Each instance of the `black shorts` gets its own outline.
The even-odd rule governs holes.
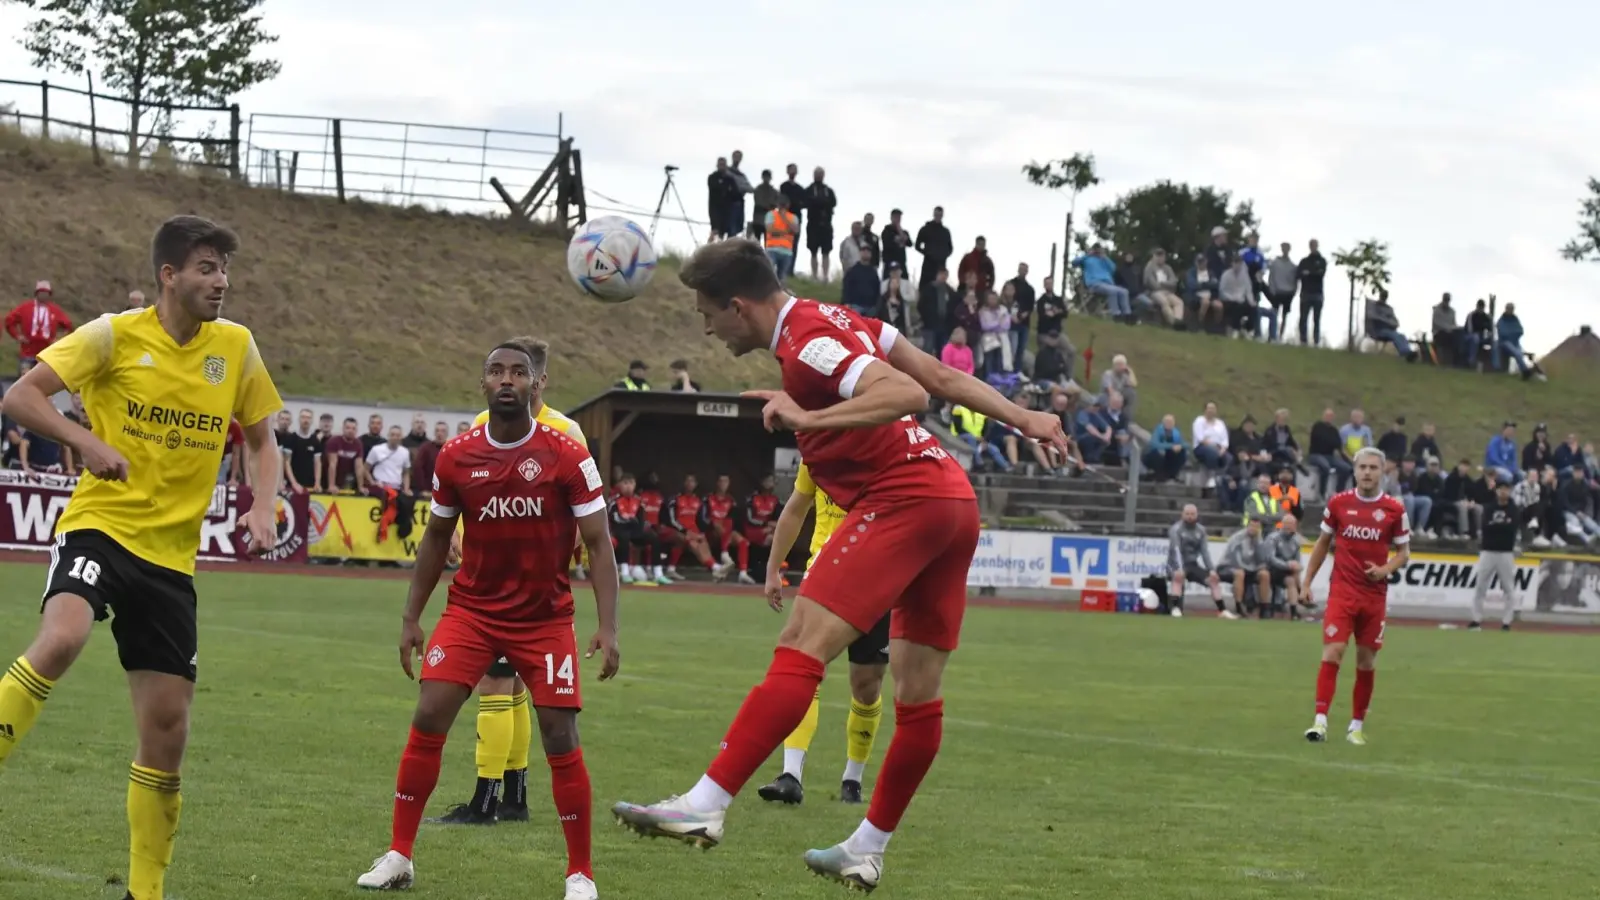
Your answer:
[[[1184,567],[1182,571],[1186,580],[1191,583],[1204,585],[1208,582],[1212,574],[1210,570],[1204,569],[1195,565],[1189,565]]]
[[[890,615],[885,614],[873,627],[869,632],[865,633],[848,647],[848,660],[852,665],[886,665],[890,659],[888,651],[890,628]]]
[[[197,599],[192,576],[154,564],[133,555],[106,534],[91,529],[59,534],[51,552],[51,563],[41,609],[57,594],[74,594],[88,600],[98,622],[114,614],[111,626],[122,668],[127,671],[152,671],[179,676],[195,682],[197,673]]]
[[[487,671],[485,677],[494,678],[511,678],[517,675],[515,668],[506,657],[498,657],[491,665]]]
[[[807,249],[811,251],[831,252],[833,245],[833,230],[831,221],[811,221],[806,227]]]

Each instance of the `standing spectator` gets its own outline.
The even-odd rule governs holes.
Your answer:
[[[1054,292],[1054,276],[1047,276],[1043,281],[1043,294],[1038,298],[1036,306],[1038,331],[1041,335],[1049,333],[1058,334],[1062,332],[1064,322],[1068,314],[1067,308],[1061,297]]]
[[[1236,336],[1254,332],[1257,311],[1254,296],[1254,287],[1247,264],[1242,257],[1235,257],[1229,267],[1218,279],[1218,291],[1222,303],[1224,324]]]
[[[1386,459],[1392,462],[1399,463],[1407,454],[1407,436],[1404,430],[1406,421],[1404,416],[1398,416],[1389,429],[1376,442],[1376,448],[1383,452]]]
[[[1204,252],[1206,268],[1212,282],[1220,282],[1223,273],[1227,271],[1236,256],[1230,246],[1228,231],[1225,226],[1215,226],[1211,233],[1211,242]]]
[[[281,451],[285,458],[284,472],[288,484],[294,492],[299,493],[318,489],[323,480],[321,463],[324,450],[325,438],[313,428],[313,411],[304,407],[298,414],[297,428],[279,437]]]
[[[1072,266],[1082,269],[1085,290],[1106,300],[1108,316],[1115,321],[1130,323],[1133,319],[1131,301],[1128,291],[1116,284],[1116,265],[1107,256],[1103,245],[1097,243],[1092,246],[1087,254],[1072,261]]]
[[[1114,277],[1115,284],[1127,291],[1130,298],[1131,317],[1126,321],[1130,324],[1136,324],[1144,316],[1153,310],[1153,301],[1144,293],[1143,282],[1143,268],[1138,265],[1135,254],[1130,250],[1124,250],[1116,267]]]
[[[1109,395],[1114,392],[1122,395],[1130,414],[1137,400],[1138,377],[1131,368],[1125,355],[1117,353],[1112,360],[1112,365],[1101,374],[1101,396],[1109,402]]]
[[[1387,290],[1380,286],[1377,298],[1369,304],[1366,313],[1365,327],[1368,337],[1380,343],[1391,343],[1395,348],[1397,353],[1408,362],[1414,363],[1418,359],[1418,355],[1400,329],[1397,314],[1389,303]]]
[[[965,284],[969,273],[977,274],[976,286],[986,293],[993,290],[996,276],[993,262],[986,251],[986,240],[982,235],[975,239],[974,248],[962,257],[958,267],[958,275]]]
[[[1038,350],[1035,356],[1032,377],[1035,382],[1051,386],[1068,384],[1071,380],[1071,362],[1062,350],[1060,336],[1054,333],[1040,334]]]
[[[412,419],[410,432],[403,438],[402,443],[408,450],[414,450],[428,441],[427,425],[424,414],[415,414]]]
[[[371,448],[366,456],[361,486],[363,492],[379,500],[382,506],[378,527],[378,542],[386,541],[390,525],[394,525],[401,540],[410,537],[414,505],[409,486],[412,466],[411,451],[401,443],[402,435],[399,426],[390,426],[385,442]]]
[[[1274,412],[1274,420],[1264,434],[1263,445],[1270,455],[1271,465],[1286,469],[1299,466],[1301,459],[1300,450],[1289,424],[1289,410],[1281,408]]]
[[[1418,470],[1414,458],[1407,456],[1402,458],[1399,465],[1398,482],[1401,500],[1406,510],[1413,533],[1418,536],[1431,539],[1437,536],[1428,529],[1433,506],[1434,497],[1419,489],[1426,486],[1418,483],[1423,473]]]
[[[1469,459],[1461,459],[1449,475],[1445,477],[1436,505],[1445,511],[1453,511],[1454,535],[1459,539],[1469,539],[1477,536],[1481,527],[1485,497],[1480,496],[1482,480],[1473,476]]]
[[[869,212],[862,217],[862,229],[858,240],[861,250],[861,262],[873,267],[876,275],[882,259],[878,236],[873,229],[875,218],[873,213]]]
[[[787,280],[793,273],[801,219],[790,208],[792,201],[788,194],[779,194],[776,208],[767,213],[764,220],[763,233],[767,255],[772,262],[780,283],[787,285]]]
[[[920,289],[917,310],[922,329],[923,349],[932,356],[939,357],[944,345],[949,339],[949,318],[953,306],[958,302],[948,281],[948,270],[940,267],[932,280],[924,283]]]
[[[1240,252],[1240,258],[1244,260],[1248,271],[1251,288],[1251,319],[1254,336],[1259,339],[1262,335],[1260,326],[1261,314],[1260,304],[1263,288],[1266,259],[1259,246],[1259,234],[1252,232],[1246,235],[1246,245]],[[1270,338],[1275,341],[1275,335]]]
[[[811,258],[811,278],[819,278],[819,253],[821,263],[820,278],[825,281],[829,279],[830,255],[833,249],[833,218],[837,203],[837,196],[831,187],[825,183],[825,171],[821,166],[814,168],[813,181],[806,189],[805,209],[807,214],[806,229],[806,242]]]
[[[1522,448],[1521,461],[1521,466],[1524,471],[1531,470],[1540,470],[1553,464],[1553,449],[1549,443],[1547,426],[1543,422],[1537,424],[1533,430],[1532,439]]]
[[[5,332],[19,344],[19,374],[24,373],[35,365],[38,354],[74,327],[72,321],[53,300],[53,291],[50,282],[40,280],[36,285],[33,297],[25,300],[7,314],[4,321]]]
[[[1165,414],[1157,428],[1153,429],[1141,462],[1157,482],[1170,481],[1178,477],[1186,462],[1187,453],[1182,434],[1176,426],[1173,414]]]
[[[714,171],[707,176],[708,217],[710,221],[710,240],[714,241],[737,235],[730,231],[730,212],[736,202],[742,210],[742,193],[725,157],[718,157]]]
[[[1333,490],[1341,492],[1347,488],[1353,475],[1353,467],[1345,448],[1341,429],[1333,425],[1335,414],[1331,408],[1326,408],[1320,420],[1312,425],[1308,438],[1307,461],[1319,474],[1319,494],[1324,502],[1331,497],[1329,481],[1333,480]]]
[[[940,360],[944,365],[970,376],[975,374],[975,359],[972,349],[967,343],[967,333],[963,327],[958,326],[952,330],[948,341],[941,350]]]
[[[862,221],[853,221],[850,226],[850,232],[839,244],[840,272],[846,276],[852,268],[863,262],[868,262],[870,268],[870,250],[863,238],[864,226]],[[874,269],[873,276],[876,281],[876,273]]]
[[[1492,582],[1498,581],[1504,600],[1501,631],[1509,631],[1516,612],[1515,554],[1522,513],[1513,502],[1509,484],[1501,482],[1496,485],[1493,499],[1484,509],[1479,559],[1475,574],[1475,589],[1473,601],[1473,617],[1468,626],[1470,630],[1481,630],[1484,603]]]
[[[384,423],[383,416],[376,414],[369,415],[368,432],[361,436],[362,458],[364,459],[371,448],[385,442],[385,438],[383,433]]]
[[[910,281],[904,278],[899,264],[890,264],[881,287],[881,301],[875,317],[891,324],[903,334],[910,334],[910,311],[917,301],[913,295]]]
[[[449,440],[450,434],[448,426],[444,421],[437,421],[434,426],[432,438],[416,448],[413,453],[413,465],[414,477],[412,481],[413,494],[419,499],[426,499],[431,493],[437,459],[442,446]]]
[[[1271,307],[1273,319],[1269,331],[1272,339],[1277,340],[1281,337],[1287,340],[1290,311],[1299,286],[1299,266],[1291,256],[1291,243],[1285,242],[1280,245],[1280,256],[1272,260],[1267,267],[1267,296]]]
[[[1509,302],[1496,325],[1496,332],[1491,364],[1495,372],[1501,371],[1503,354],[1509,357],[1525,379],[1533,377],[1520,344],[1524,331],[1519,319],[1515,313],[1515,304]]]
[[[18,460],[20,468],[25,473],[33,472],[75,475],[76,469],[72,448],[31,430],[22,429],[18,446]]]
[[[631,391],[650,391],[651,387],[647,380],[648,367],[643,360],[631,360],[625,377],[614,383],[613,387]]]
[[[955,327],[964,328],[969,342],[980,336],[982,330],[979,318],[979,308],[982,302],[982,292],[976,285],[977,273],[968,273],[963,280],[963,284],[958,303],[953,306],[950,313],[949,324],[953,333]]]
[[[1340,438],[1347,458],[1353,460],[1356,454],[1360,450],[1373,445],[1373,434],[1371,428],[1365,423],[1364,412],[1360,409],[1352,409],[1349,415],[1349,421],[1339,429]]]
[[[1486,347],[1492,351],[1496,342],[1494,338],[1494,322],[1487,310],[1485,300],[1479,299],[1476,303],[1474,311],[1468,316],[1466,328],[1467,334],[1464,338],[1468,343],[1468,366],[1476,368],[1481,350]]]
[[[1196,256],[1185,277],[1185,297],[1186,307],[1193,312],[1195,326],[1202,331],[1209,331],[1214,323],[1220,325],[1224,319],[1224,310],[1218,291],[1218,283],[1210,274],[1205,254]]]
[[[798,166],[794,163],[789,163],[786,168],[786,181],[779,186],[779,193],[789,201],[788,209],[795,217],[796,226],[795,231],[797,235],[801,233],[800,227],[805,218],[808,193],[806,187],[799,184],[797,180],[798,172]]]
[[[1011,316],[1009,308],[1002,304],[1000,295],[990,291],[985,297],[984,303],[979,312],[981,335],[979,349],[984,361],[985,378],[1014,370],[1010,349]]]
[[[471,430],[471,424],[467,421],[463,420],[457,422],[456,433],[457,436],[465,434]]]
[[[861,315],[870,317],[874,315],[880,302],[881,285],[875,270],[869,265],[847,263],[843,269],[843,279],[840,291],[841,302]],[[848,260],[847,249],[852,245],[848,237],[841,246],[841,259]],[[853,230],[859,228],[859,223],[854,223]]]
[[[343,421],[341,434],[329,436],[324,443],[323,456],[324,489],[329,493],[344,491],[355,491],[361,482],[360,471],[365,459],[365,449],[357,434],[357,421],[352,417],[348,417]]]
[[[1218,408],[1216,402],[1206,402],[1202,415],[1197,417],[1192,424],[1191,433],[1194,459],[1213,474],[1225,467],[1229,460],[1229,434],[1227,426],[1218,416]]]
[[[1324,297],[1324,283],[1327,266],[1326,259],[1320,254],[1319,243],[1315,238],[1309,242],[1309,253],[1300,260],[1298,267],[1301,307],[1299,317],[1299,338],[1302,345],[1321,346],[1321,319]],[[1308,343],[1308,316],[1312,325],[1311,339]]]
[[[1152,302],[1163,323],[1170,326],[1181,325],[1184,320],[1185,305],[1178,293],[1180,288],[1176,275],[1167,261],[1166,250],[1157,248],[1143,270],[1143,290]]]
[[[324,442],[335,434],[334,421],[334,416],[330,413],[323,413],[318,418],[318,427],[316,432],[316,436],[320,442]],[[319,485],[322,483],[319,478]],[[321,451],[319,448],[319,458]]]
[[[917,233],[914,246],[917,251],[922,257],[922,265],[920,275],[920,285],[927,285],[937,272],[947,267],[948,260],[953,254],[953,239],[948,229],[942,222],[944,211],[942,207],[934,207],[933,218],[924,224]]]
[[[1443,348],[1449,353],[1451,363],[1458,367],[1465,367],[1472,354],[1469,343],[1470,336],[1468,332],[1460,327],[1457,322],[1457,313],[1452,304],[1451,294],[1447,292],[1442,295],[1440,303],[1433,307],[1432,322],[1433,341],[1436,348]]]
[[[143,292],[139,290],[133,290],[128,293],[124,311],[130,311],[144,308],[146,305],[146,298]]]
[[[1518,446],[1516,440],[1516,422],[1508,420],[1503,423],[1500,434],[1490,439],[1485,452],[1485,467],[1493,473],[1498,480],[1510,484],[1515,484],[1521,480],[1522,472],[1518,465]]]
[[[701,384],[692,379],[687,361],[683,359],[675,359],[669,365],[669,386],[668,390],[673,392],[698,393],[702,391]]]
[[[752,213],[749,232],[752,239],[760,239],[765,233],[765,225],[768,215],[779,207],[779,202],[782,195],[772,182],[773,174],[769,168],[760,173],[761,183],[755,187],[752,196]]]
[[[1029,272],[1028,264],[1024,262],[1018,264],[1016,277],[1007,282],[1012,294],[1013,321],[1011,342],[1013,358],[1020,360],[1028,345],[1029,333],[1035,307],[1036,297],[1034,289],[1027,279]]]
[[[218,484],[236,486],[241,484],[252,486],[253,473],[247,463],[248,450],[242,426],[235,420],[231,420],[224,440],[223,454],[218,475]]]
[[[1418,460],[1419,465],[1425,465],[1428,459],[1438,460],[1442,463],[1442,454],[1436,440],[1436,429],[1434,424],[1426,421],[1421,428],[1420,432],[1411,445],[1410,454]]]
[[[735,149],[731,155],[728,170],[735,183],[736,192],[727,210],[726,221],[730,236],[739,236],[745,232],[745,215],[744,196],[753,192],[753,188],[747,177],[742,171],[742,151]]]
[[[902,225],[903,212],[899,209],[892,209],[890,215],[890,221],[881,231],[881,259],[885,267],[893,265],[898,267],[904,277],[909,278],[909,269],[907,263],[907,249],[910,244],[910,235]]]

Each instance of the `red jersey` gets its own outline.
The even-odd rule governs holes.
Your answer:
[[[698,494],[683,492],[675,495],[668,500],[663,508],[664,517],[663,524],[686,533],[701,533],[701,528],[699,519],[703,502]]]
[[[54,301],[41,302],[29,297],[5,316],[5,332],[20,343],[19,354],[24,359],[36,359],[39,353],[55,341],[59,333],[71,330],[74,324]]]
[[[637,494],[631,495],[618,495],[610,501],[611,512],[610,517],[613,524],[622,525],[628,525],[640,522],[643,505],[641,498]]]
[[[1388,581],[1370,581],[1366,575],[1367,565],[1382,566],[1388,564],[1391,547],[1406,545],[1410,540],[1409,523],[1405,508],[1399,499],[1385,494],[1370,499],[1361,496],[1353,489],[1335,495],[1326,505],[1321,526],[1322,533],[1333,536],[1334,567],[1331,575],[1330,602],[1336,599],[1383,604],[1387,601]]]
[[[777,495],[770,493],[757,492],[751,494],[746,500],[744,507],[744,515],[746,526],[753,528],[764,528],[772,522],[780,509],[780,505]]]
[[[966,474],[927,430],[910,417],[870,428],[798,433],[798,446],[816,484],[846,510],[854,507],[864,495],[875,499],[976,498]],[[888,355],[900,335],[897,329],[879,320],[863,317],[847,308],[791,298],[781,310],[771,349],[781,366],[783,390],[804,410],[822,410],[852,396],[859,378],[873,360],[887,364]]]
[[[641,516],[645,524],[651,526],[659,525],[664,501],[663,495],[658,489],[647,488],[637,493],[641,501]]]
[[[462,564],[449,588],[449,603],[469,613],[506,621],[569,621],[574,607],[567,575],[578,519],[603,510],[602,479],[586,447],[542,423],[536,423],[525,438],[507,446],[494,443],[483,426],[449,440],[440,451],[435,467],[432,513],[449,518],[460,516],[463,523]]]
[[[736,503],[732,495],[719,495],[713,492],[705,498],[701,511],[703,528],[716,525],[728,530],[731,526]]]

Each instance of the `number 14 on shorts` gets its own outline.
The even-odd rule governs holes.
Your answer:
[[[565,690],[557,686],[557,693],[571,693],[575,675],[574,659],[572,653],[562,656],[558,667],[555,654],[545,652],[544,657],[547,685],[556,685],[558,679],[566,685]]]

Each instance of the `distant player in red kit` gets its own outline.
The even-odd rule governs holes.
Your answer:
[[[415,656],[423,659],[420,695],[397,777],[391,846],[357,882],[360,887],[383,890],[408,889],[414,881],[413,848],[426,802],[437,783],[446,736],[465,700],[496,658],[506,657],[530,690],[551,774],[555,808],[568,846],[565,900],[594,900],[597,896],[590,860],[591,790],[576,727],[581,695],[568,566],[576,530],[592,558],[599,627],[588,646],[588,656],[603,653],[601,680],[613,678],[619,667],[616,610],[618,585],[600,473],[585,447],[529,415],[530,387],[537,372],[529,350],[515,341],[497,345],[484,363],[482,385],[491,410],[488,422],[445,443],[436,460],[431,517],[421,541],[405,610],[399,647],[402,668],[411,678]],[[458,518],[463,523],[462,564],[449,587],[447,604],[431,636],[425,640],[419,619],[441,575]]]
[[[750,575],[752,548],[756,550],[754,563],[763,573],[767,564],[767,555],[770,551],[777,517],[782,507],[782,503],[775,493],[776,477],[769,473],[762,477],[757,489],[748,496],[743,504],[742,523],[744,542],[738,546],[739,583],[744,584],[758,584],[763,582]]]
[[[620,562],[621,580],[623,584],[670,584],[663,573],[657,556],[658,550],[654,532],[646,527],[643,520],[643,501],[635,492],[636,482],[631,474],[624,473],[616,484],[616,495],[610,499],[610,532],[616,542],[617,554]],[[641,563],[632,563],[636,549]]]
[[[735,562],[730,555],[730,550],[736,550],[740,558],[747,559],[749,554],[745,538],[738,528],[737,517],[739,504],[731,492],[731,478],[726,475],[718,475],[715,481],[713,491],[705,497],[701,509],[701,526],[714,552],[719,554],[718,559],[723,566],[733,567]],[[739,565],[740,583],[753,585],[757,583],[744,572],[746,565]]]
[[[721,751],[693,790],[656,805],[616,804],[612,812],[632,830],[709,847],[723,840],[726,810],[749,779],[806,714],[829,663],[892,609],[890,659],[895,682],[896,727],[866,818],[846,842],[804,855],[812,871],[855,888],[870,890],[880,882],[885,847],[939,749],[942,732],[941,675],[957,643],[966,602],[966,576],[980,534],[977,504],[965,472],[912,416],[927,409],[928,391],[1020,428],[1027,436],[1066,446],[1059,417],[1020,409],[988,386],[931,359],[891,326],[840,307],[793,298],[783,289],[761,246],[747,240],[731,239],[702,247],[681,269],[680,280],[694,292],[707,329],[738,355],[765,348],[781,363],[783,392],[752,392],[767,401],[763,416],[768,429],[792,429],[815,482],[849,512],[808,571],[764,679],[748,696],[723,740]]]
[[[693,474],[684,477],[682,490],[666,500],[662,508],[661,527],[675,533],[672,540],[675,544],[669,552],[669,572],[674,571],[683,549],[687,548],[713,575],[714,580],[722,581],[733,568],[731,562],[724,564],[713,557],[703,526],[702,517],[705,501],[698,493],[698,481]]]
[[[1338,672],[1348,643],[1353,637],[1358,651],[1352,715],[1346,739],[1357,746],[1366,744],[1363,726],[1373,691],[1376,657],[1383,644],[1387,606],[1388,579],[1409,562],[1409,520],[1400,499],[1382,493],[1381,484],[1385,461],[1382,451],[1367,447],[1354,456],[1355,489],[1337,494],[1326,504],[1319,538],[1312,551],[1300,594],[1306,597],[1331,548],[1335,560],[1323,626],[1324,643],[1317,685],[1314,725],[1304,733],[1309,742],[1324,742],[1327,738],[1327,713],[1336,690]]]

